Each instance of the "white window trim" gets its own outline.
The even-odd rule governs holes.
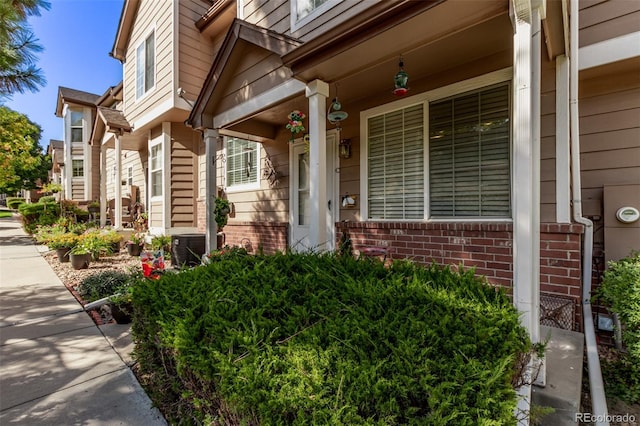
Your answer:
[[[290,20],[291,32],[295,32],[309,23],[315,19],[319,16],[323,14],[343,1],[344,0],[329,0],[303,17],[298,20],[297,11],[297,6],[298,0],[290,0]]]
[[[79,145],[84,143],[85,139],[85,118],[84,109],[71,108],[68,110],[69,118],[69,140],[71,144],[77,144]],[[73,141],[73,129],[82,129],[82,136],[80,141]],[[79,113],[82,117],[80,126],[74,126],[72,117],[74,113]]]
[[[73,156],[71,162],[71,176],[72,180],[79,181],[83,181],[86,175],[87,175],[86,170],[84,158],[79,156]],[[74,169],[73,162],[75,161],[82,161],[82,169],[83,173],[82,176],[74,176]]]
[[[244,139],[245,140],[257,144],[257,153],[258,157],[256,161],[257,172],[257,181],[252,183],[228,186],[227,171],[227,167],[228,161],[225,160],[228,158],[227,147],[227,141],[225,141],[225,145],[223,150],[223,154],[225,159],[224,164],[224,180],[225,184],[224,188],[226,193],[234,193],[243,192],[261,189],[262,171],[262,143],[248,139]],[[224,138],[234,138],[227,136]],[[242,139],[241,137],[236,139]]]
[[[420,103],[424,104],[424,131],[426,136],[428,132],[429,112],[429,103],[435,101],[500,83],[512,81],[513,77],[513,69],[509,67],[503,69],[448,85],[366,110],[360,112],[360,132],[361,138],[360,161],[360,191],[361,195],[360,210],[361,220],[367,222],[398,222],[398,219],[369,219],[368,208],[368,119],[373,117],[409,107]],[[402,219],[403,222],[509,222],[513,218],[485,218],[481,217],[467,218],[440,218],[430,219],[430,198],[428,180],[428,168],[429,162],[428,151],[428,138],[425,136],[424,141],[424,194],[424,214],[423,219]],[[512,184],[510,197],[513,201],[514,186]],[[513,183],[513,167],[511,167],[511,180]],[[513,166],[513,158],[510,158],[511,163]]]
[[[165,172],[165,165],[164,161],[165,151],[165,147],[163,143],[163,137],[157,137],[155,141],[149,144],[149,157],[148,161],[149,177],[149,194],[150,202],[162,201],[164,196],[165,190],[164,186]],[[161,173],[161,180],[162,194],[158,195],[153,195],[153,172],[159,170]],[[161,155],[160,162],[161,166],[160,169],[152,169],[152,152],[153,148],[158,145],[162,146],[161,147]]]
[[[158,67],[157,60],[157,45],[156,30],[154,26],[143,36],[141,40],[136,46],[134,52],[135,59],[134,62],[135,100],[138,101],[144,99],[149,93],[153,92],[156,86],[157,80],[157,71]],[[145,56],[146,60],[146,40],[153,34],[154,48],[154,81],[152,86],[147,90],[145,92],[143,87],[143,93],[138,97],[138,83],[137,79],[138,73],[138,58],[137,58],[139,46],[144,46]],[[143,69],[143,76],[145,76],[145,82],[146,80],[146,74]]]

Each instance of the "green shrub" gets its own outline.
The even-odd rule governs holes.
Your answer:
[[[54,250],[62,248],[71,248],[75,246],[78,241],[78,235],[71,233],[63,233],[65,234],[60,234],[53,237],[48,240],[47,244],[50,250]]]
[[[640,402],[640,252],[636,252],[631,255],[618,261],[609,262],[607,271],[604,273],[603,280],[595,292],[602,301],[610,306],[610,310],[618,315],[622,326],[622,340],[626,350],[619,354],[618,360],[603,363],[606,386],[611,394],[631,403]]]
[[[8,209],[9,208],[15,210],[19,208],[19,206],[25,203],[25,199],[21,197],[7,197],[6,201]]]
[[[125,292],[134,279],[132,274],[120,271],[112,270],[107,270],[89,276],[83,279],[77,288],[79,295],[86,301],[90,302],[114,295],[118,293]]]
[[[60,216],[60,206],[56,203],[32,203],[30,204],[24,203],[17,209],[22,216],[22,221],[25,232],[32,234],[34,233],[39,225],[54,225]]]
[[[52,239],[67,232],[66,227],[55,222],[53,225],[43,225],[37,226],[35,231],[34,236],[37,242],[41,244],[46,244]]]
[[[515,379],[516,361],[532,347],[506,294],[487,285],[470,272],[458,273],[433,266],[426,268],[399,261],[386,268],[382,262],[330,255],[288,254],[248,256],[236,251],[226,257],[215,255],[209,265],[162,276],[158,281],[144,280],[133,286],[135,354],[148,392],[170,421],[183,424],[265,424],[372,425],[429,424],[438,425],[515,424],[516,394],[511,383]]]
[[[43,196],[37,201],[40,203],[51,203],[56,202],[56,200],[54,196]]]

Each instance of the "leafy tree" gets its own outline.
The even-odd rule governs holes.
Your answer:
[[[39,86],[43,86],[46,82],[41,70],[35,66],[36,54],[42,51],[42,47],[32,33],[27,21],[28,16],[40,16],[40,9],[50,10],[50,2],[43,0],[0,0],[0,99],[8,97],[17,92],[22,94],[25,90],[37,91]]]
[[[47,172],[51,167],[51,162],[48,155],[44,155],[38,143],[41,136],[41,127],[30,121],[28,117],[5,106],[0,106],[0,193],[14,193],[21,189],[34,189],[39,180],[45,181],[47,177]]]

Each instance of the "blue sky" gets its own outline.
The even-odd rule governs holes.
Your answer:
[[[43,71],[47,82],[46,86],[35,93],[14,94],[11,100],[5,102],[6,106],[28,116],[30,120],[42,127],[41,146],[46,149],[50,139],[62,139],[62,120],[55,115],[58,87],[62,86],[102,95],[108,88],[120,82],[122,78],[122,64],[108,55],[113,45],[124,0],[50,0],[51,6],[49,11],[43,10],[40,17],[30,17],[29,22],[34,34],[45,50],[39,54],[37,64]]]

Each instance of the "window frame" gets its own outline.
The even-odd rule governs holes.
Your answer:
[[[149,196],[151,201],[155,201],[162,200],[164,195],[164,152],[163,141],[161,140],[156,143],[149,145],[149,160],[148,164],[149,172]],[[154,173],[158,173],[160,177],[160,194],[153,194],[154,189]],[[154,149],[159,149],[159,153],[157,159],[157,163],[160,167],[154,168],[153,167]]]
[[[84,111],[80,109],[69,109],[69,142],[74,143],[80,144],[84,142]],[[73,114],[77,114],[81,116],[81,125],[74,125],[73,118]],[[74,130],[79,130],[81,135],[80,140],[74,140],[73,133],[74,135]]]
[[[85,176],[84,159],[82,158],[72,158],[71,171],[72,175],[72,179],[77,179],[79,180],[84,178]],[[80,170],[83,174],[76,174],[77,167],[75,165],[76,162],[80,162],[81,166]]]
[[[361,220],[367,222],[413,222],[417,223],[428,222],[504,222],[513,220],[513,204],[511,204],[511,217],[445,217],[432,218],[430,214],[429,171],[429,103],[455,97],[471,91],[478,90],[502,83],[513,83],[513,71],[512,66],[483,75],[458,82],[366,110],[360,112],[360,130],[361,138],[360,161],[360,189],[361,195],[360,212]],[[424,163],[424,206],[423,219],[369,219],[368,190],[369,167],[368,160],[368,119],[410,107],[422,103],[424,106],[424,139],[423,143]],[[510,182],[513,183],[513,148],[509,155],[510,166]],[[514,184],[510,189],[510,202],[513,203]],[[510,141],[512,145],[513,116],[511,120],[510,130],[511,134]],[[511,87],[510,97],[514,89]]]
[[[298,30],[311,22],[318,17],[342,2],[344,0],[329,0],[317,7],[307,14],[301,17],[299,17],[297,12],[299,0],[290,0],[290,24],[292,33]]]
[[[259,142],[248,139],[244,139],[235,137],[225,136],[224,153],[225,160],[224,165],[225,188],[225,192],[231,193],[236,192],[241,192],[260,189],[261,187],[261,174],[262,170],[261,165],[261,145]],[[229,179],[228,175],[229,171],[228,167],[229,163],[229,155],[228,144],[234,141],[240,141],[255,144],[256,157],[255,161],[256,165],[256,181],[248,183],[232,185],[229,185]]]
[[[155,89],[157,78],[156,72],[157,68],[156,54],[157,50],[155,32],[155,28],[152,28],[142,39],[136,46],[135,51],[135,72],[134,76],[135,86],[135,99],[138,100],[145,98],[147,94],[151,92]],[[152,70],[153,78],[153,84],[146,89],[147,75],[147,42],[149,39],[153,39],[153,72]],[[140,69],[139,55],[142,47],[143,62],[142,69],[142,87],[139,86],[138,76]],[[141,94],[139,91],[141,88]]]

